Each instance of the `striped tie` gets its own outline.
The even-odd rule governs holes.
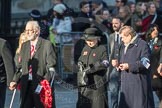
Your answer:
[[[32,65],[30,63],[29,70],[29,78],[27,79],[32,80]],[[31,50],[30,51],[31,59],[33,57],[35,49],[34,50],[34,45],[31,45]]]
[[[35,49],[34,45],[31,45],[31,50],[30,51],[31,59],[33,57],[35,50]]]
[[[27,79],[32,80],[32,65],[30,65],[29,68],[29,78]]]

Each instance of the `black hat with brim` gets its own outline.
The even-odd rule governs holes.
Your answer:
[[[95,28],[87,28],[84,32],[83,37],[82,35],[81,39],[90,40],[96,39],[100,39],[100,35],[99,31]]]

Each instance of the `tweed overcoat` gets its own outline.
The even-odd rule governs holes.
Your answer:
[[[31,59],[30,52],[30,41],[25,42],[23,45],[20,53],[21,61],[17,66],[17,70],[21,70],[22,68],[22,71],[17,71],[15,75],[13,80],[17,82],[20,82],[21,86],[21,96],[22,94],[24,98],[21,98],[21,103],[23,103],[27,90],[28,81],[29,73],[29,65],[32,65],[32,74],[33,78],[32,83],[34,88],[35,87],[36,88],[38,84],[39,84],[41,80],[45,79],[49,81],[51,81],[52,75],[54,73],[51,73],[47,70],[50,68],[54,68],[56,64],[56,56],[54,50],[54,49],[51,42],[40,37],[39,36],[36,46],[35,52],[32,58]]]

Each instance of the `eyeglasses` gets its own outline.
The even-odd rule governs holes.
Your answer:
[[[36,30],[30,29],[26,29],[28,30],[24,30],[24,32],[34,32]]]

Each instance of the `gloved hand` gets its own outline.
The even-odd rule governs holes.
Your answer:
[[[86,73],[85,68],[83,63],[79,61],[77,65],[78,65],[79,69],[79,71],[77,75],[78,79],[78,86],[84,86],[88,84],[88,79]]]
[[[78,64],[77,64],[79,67],[84,65],[83,64],[82,62],[78,62]]]
[[[98,61],[93,64],[91,64],[86,68],[82,71],[86,71],[87,75],[89,73],[93,73],[100,70],[105,69],[109,66],[109,62],[106,60],[101,61],[103,62]]]
[[[78,62],[78,64],[77,64],[79,68],[79,72],[82,72],[84,67],[83,63],[82,62]]]
[[[79,71],[77,75],[78,79],[78,86],[84,86],[88,84],[88,79],[86,73],[86,68],[85,70],[83,64],[79,63],[78,62],[79,70]]]

